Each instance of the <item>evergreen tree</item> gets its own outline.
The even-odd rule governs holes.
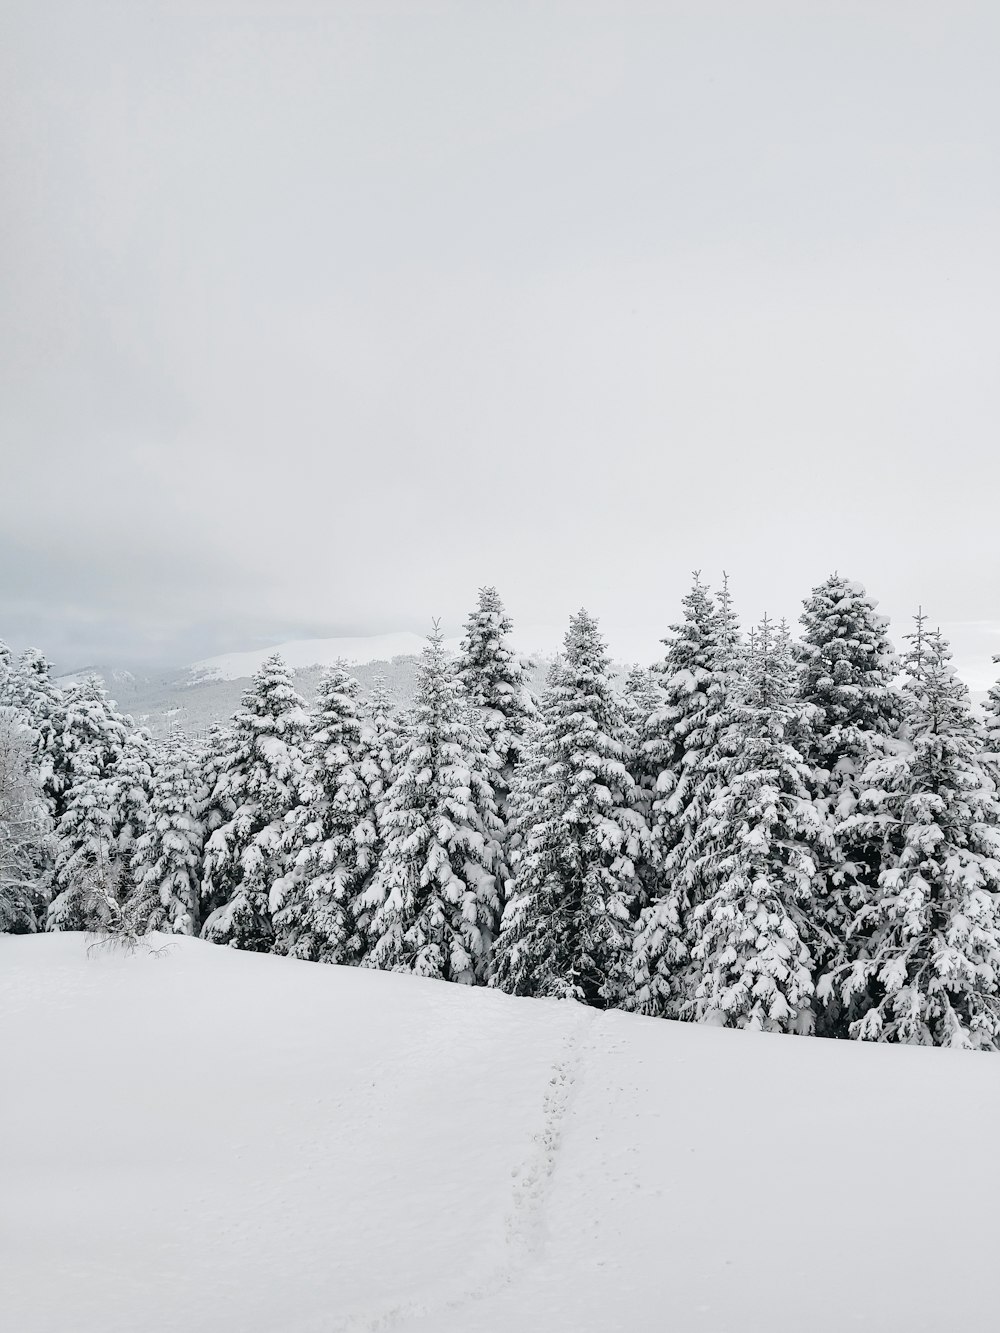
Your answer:
[[[118,712],[98,675],[90,674],[57,696],[50,716],[53,726],[50,773],[46,778],[47,789],[52,793],[55,817],[59,819],[69,803],[72,788],[79,780],[107,777],[119,763],[130,729],[129,722]],[[32,661],[31,670],[36,698],[43,700],[47,697],[47,662],[37,654]]]
[[[618,1004],[626,988],[634,916],[640,892],[637,861],[648,852],[649,838],[633,779],[626,766],[622,710],[610,684],[610,661],[595,621],[582,610],[571,621],[565,640],[565,658],[553,666],[542,702],[540,721],[529,759],[519,774],[512,800],[518,839],[512,854],[513,879],[496,950],[497,985],[513,993],[573,997],[598,1006]]]
[[[380,863],[384,852],[383,809],[386,796],[398,776],[398,760],[402,731],[382,676],[377,676],[374,680],[365,716],[362,721],[357,762],[357,772],[366,789],[366,814],[358,823],[355,830],[359,861],[366,887]],[[359,923],[364,934],[367,928],[363,911]]]
[[[232,819],[236,812],[237,802],[235,792],[225,775],[230,761],[234,757],[235,747],[231,729],[214,721],[208,728],[206,734],[193,744],[195,787],[194,816],[202,831],[203,847],[203,873],[205,866],[205,849],[212,834]],[[225,903],[228,881],[224,876],[215,884],[203,874],[200,895],[201,916],[204,920]]]
[[[0,708],[0,933],[31,933],[37,930],[40,912],[47,898],[48,883],[50,822],[34,762],[34,736],[22,716],[9,705]]]
[[[200,882],[204,840],[204,832],[197,813],[198,789],[197,756],[181,731],[175,731],[158,746],[154,766],[155,775],[149,799],[149,811],[144,830],[136,837],[130,858],[134,889],[127,907],[128,921],[139,935],[155,930],[190,935],[198,933],[200,909]]]
[[[623,683],[622,702],[626,725],[638,735],[645,727],[651,715],[662,706],[662,690],[655,671],[634,663],[630,668]]]
[[[373,817],[369,790],[360,768],[362,730],[358,704],[359,684],[338,664],[326,672],[321,680],[308,745],[309,775],[300,792],[300,804],[292,815],[289,842],[290,871],[273,886],[271,901],[279,952],[316,961],[356,965],[362,959],[363,943],[357,920],[357,903],[368,868],[367,825]]]
[[[70,791],[68,802],[56,826],[55,895],[47,908],[46,930],[93,930],[108,926],[119,912],[123,896],[122,863],[116,855],[110,785],[108,779],[95,773],[79,774]]]
[[[6,642],[0,639],[0,709],[10,709],[14,708],[14,702],[12,686],[13,682],[14,664],[12,652]]]
[[[684,618],[664,641],[667,655],[656,669],[662,703],[648,715],[640,736],[641,765],[652,794],[650,815],[653,877],[648,904],[642,912],[634,940],[633,981],[625,1004],[643,1013],[677,1017],[697,984],[691,960],[692,910],[706,895],[702,859],[693,855],[696,836],[707,819],[709,806],[724,782],[733,750],[731,707],[737,673],[739,632],[726,581],[717,605],[696,572],[692,589],[682,601]]]
[[[644,734],[650,720],[663,706],[663,695],[658,676],[654,670],[633,664],[624,678],[621,695],[622,721],[618,736],[624,747],[624,762],[633,781],[633,807],[648,828],[652,817],[656,775],[644,747]],[[658,863],[651,842],[644,855],[636,862],[637,890],[634,910],[640,913],[658,896],[660,888]]]
[[[132,856],[135,841],[144,832],[149,816],[149,794],[152,784],[148,736],[143,732],[128,733],[117,761],[103,773],[99,768],[78,771],[64,811],[56,826],[57,850],[55,870],[56,894],[47,913],[47,929],[92,929],[117,923],[133,891]]]
[[[54,732],[50,789],[58,815],[55,824],[56,852],[54,874],[55,894],[46,913],[46,930],[100,929],[115,920],[130,889],[129,854],[134,822],[142,822],[142,802],[138,793],[148,781],[143,739],[130,732],[128,721],[118,713],[99,678],[92,674],[70,688],[62,695],[58,729]]]
[[[499,878],[503,871],[499,834],[502,827],[497,811],[484,733],[471,724],[462,689],[445,656],[439,628],[436,624],[421,658],[412,724],[399,745],[397,776],[382,805],[385,851],[361,905],[370,912],[368,966],[472,984],[487,981],[491,946],[497,930],[501,907]]]
[[[243,697],[242,708],[234,718],[229,749],[224,759],[210,801],[214,809],[234,811],[207,839],[204,867],[206,893],[223,901],[205,921],[201,934],[213,942],[264,953],[271,948],[275,937],[269,902],[271,886],[286,873],[287,815],[296,807],[305,774],[304,747],[309,726],[304,704],[292,685],[290,674],[278,653],[265,660]]]
[[[126,902],[133,894],[136,882],[133,871],[133,857],[137,840],[147,831],[150,815],[150,800],[153,787],[153,756],[149,732],[141,729],[130,732],[125,741],[119,761],[107,779],[116,859],[122,864],[119,879],[121,902]]]
[[[827,760],[825,767],[832,777],[840,760],[856,749],[856,732],[891,735],[900,722],[900,699],[892,684],[900,666],[887,636],[888,620],[876,612],[877,602],[868,595],[862,585],[834,573],[805,600],[801,620],[803,635],[799,650],[800,696],[822,712],[809,737],[817,755]]]
[[[850,930],[865,942],[857,957],[825,980],[825,988],[839,987],[845,1007],[864,1000],[865,1012],[851,1024],[851,1036],[870,1040],[997,1049],[1000,1041],[1000,809],[995,784],[984,769],[984,737],[973,716],[966,688],[953,673],[950,649],[939,632],[927,633],[923,614],[919,614],[906,659],[905,720],[900,742],[884,738],[881,757],[872,760],[863,774],[861,794],[843,835],[881,840],[882,852],[877,897],[860,908]]]
[[[997,781],[1000,782],[1000,679],[988,691],[984,707],[986,739],[986,746],[992,771],[995,775]],[[1000,654],[993,658],[994,663],[1000,664]]]
[[[651,718],[659,713],[663,706],[663,692],[656,672],[638,665],[632,665],[625,679],[622,694],[623,724],[622,736],[626,745],[628,767],[640,796],[643,813],[648,822],[650,818],[657,774],[644,745],[644,740]]]
[[[470,705],[474,708],[489,740],[494,789],[500,811],[503,816],[514,769],[521,760],[527,726],[534,709],[523,666],[510,644],[512,624],[495,587],[484,587],[479,590],[478,604],[466,624],[457,666],[457,673]]]
[[[62,812],[71,777],[64,760],[64,748],[61,743],[65,727],[63,694],[52,680],[50,664],[38,650],[29,647],[19,658],[16,664],[8,668],[5,699],[20,714],[32,731],[34,756],[42,792],[52,818],[57,818]]]
[[[822,937],[829,942],[816,961],[818,971],[839,970],[863,945],[860,935],[848,933],[862,906],[874,897],[880,865],[880,840],[864,831],[870,826],[850,820],[859,799],[861,774],[877,752],[880,740],[895,733],[901,723],[901,700],[893,682],[899,665],[887,636],[887,623],[861,585],[835,574],[816,588],[805,602],[802,617],[803,639],[799,649],[799,687],[807,718],[798,742],[810,771],[810,790],[823,817],[841,829],[817,886],[814,911],[822,923]],[[819,1030],[826,1035],[844,1032],[853,1015],[842,1011],[835,991],[819,1012]]]
[[[695,835],[693,851],[710,892],[694,909],[692,956],[701,974],[688,1011],[696,1019],[729,1026],[807,1032],[813,1021],[809,916],[818,855],[830,840],[827,828],[809,797],[807,767],[788,736],[797,723],[790,642],[784,627],[778,633],[766,618],[744,654],[744,676],[733,704],[734,751],[728,763],[725,783],[709,806],[704,826]]]

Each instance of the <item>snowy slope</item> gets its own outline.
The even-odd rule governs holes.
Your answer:
[[[329,666],[342,659],[349,664],[389,661],[396,656],[419,655],[426,643],[426,637],[409,631],[371,636],[300,640],[292,641],[260,649],[224,654],[194,663],[190,669],[195,678],[206,680],[234,680],[252,676],[269,656],[278,652],[289,667],[296,670],[313,666]],[[459,640],[446,641],[446,646],[451,652],[458,647]]]
[[[220,1333],[329,1333],[367,1329],[434,1331],[800,1333],[989,1330],[997,1328],[995,1200],[1000,1182],[1000,1059],[933,1050],[889,1049],[689,1027],[407,978],[241,954],[185,939],[160,957],[88,957],[81,936],[0,937],[0,1011],[3,1015],[0,1112],[0,1308],[3,1327],[19,1333]]]
[[[258,649],[218,655],[193,663],[189,669],[191,679],[199,682],[243,679],[253,675],[268,656],[278,652],[290,667],[297,670],[314,666],[329,666],[342,659],[352,665],[389,661],[397,657],[419,656],[426,644],[426,636],[415,632],[400,631],[378,635],[289,641]],[[566,625],[530,624],[516,627],[510,640],[516,651],[530,659],[548,659],[562,651]],[[622,663],[651,662],[662,656],[662,647],[658,636],[638,633],[628,628],[604,627],[616,656]],[[461,634],[443,640],[447,652],[454,653],[460,649]]]

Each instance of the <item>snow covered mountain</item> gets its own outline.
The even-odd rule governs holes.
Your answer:
[[[198,736],[213,722],[227,722],[240,705],[242,695],[250,679],[266,658],[278,652],[295,673],[295,686],[309,703],[314,699],[323,669],[343,658],[367,695],[377,675],[383,677],[391,696],[401,706],[411,703],[416,683],[417,665],[427,638],[416,633],[402,632],[373,636],[301,640],[204,659],[188,667],[134,673],[115,666],[96,666],[59,676],[58,683],[65,687],[92,671],[101,677],[121,710],[158,736],[176,727]],[[529,677],[536,690],[542,688],[548,660],[530,657]],[[444,640],[447,651],[458,651],[459,637]]]
[[[386,662],[400,656],[419,656],[426,643],[426,637],[409,631],[381,635],[301,640],[292,641],[265,648],[225,654],[201,660],[189,669],[197,681],[244,679],[252,676],[269,656],[279,653],[288,666],[295,670],[332,665],[342,659],[350,665]],[[444,640],[447,651],[457,651],[460,639]]]
[[[161,956],[89,954],[81,936],[0,937],[0,1011],[4,1016],[3,1094],[0,1098],[0,1303],[4,1326],[20,1333],[220,1333],[355,1333],[376,1328],[401,1333],[667,1333],[832,1333],[855,1327],[886,1333],[984,1332],[996,1326],[994,1200],[1000,1187],[1000,1151],[991,1130],[1000,1082],[997,1057],[743,1033],[585,1009],[571,1002],[528,1000],[405,976],[309,964],[178,939]]]

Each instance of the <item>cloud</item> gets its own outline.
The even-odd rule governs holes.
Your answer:
[[[174,661],[285,637],[425,628],[435,614],[454,632],[483,582],[496,583],[521,624],[560,625],[583,603],[630,643],[657,643],[696,567],[714,582],[728,568],[743,616],[796,615],[802,596],[834,568],[864,580],[899,624],[918,603],[954,620],[993,616],[1000,600],[994,547],[1000,463],[995,445],[1000,183],[991,168],[1000,92],[990,58],[1000,26],[995,5],[970,5],[940,30],[929,12],[804,11],[778,19],[744,5],[527,11],[460,6],[379,14],[367,6],[185,5],[153,2],[139,7],[9,4],[0,53],[9,206],[0,220],[0,522],[7,579],[0,634],[37,637],[54,656]]]

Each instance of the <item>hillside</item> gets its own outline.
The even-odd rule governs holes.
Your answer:
[[[191,667],[155,673],[132,673],[97,665],[91,669],[104,680],[109,693],[121,710],[158,737],[178,728],[193,736],[203,735],[213,722],[227,723],[239,707],[251,677],[201,677]],[[415,688],[417,656],[351,664],[350,671],[358,680],[365,694],[369,693],[377,676],[383,676],[391,696],[398,705],[407,706],[412,700]],[[310,704],[314,701],[324,666],[318,665],[294,670],[294,686]],[[85,673],[79,672],[58,678],[58,683],[65,686]]]
[[[94,671],[102,678],[119,709],[159,738],[174,729],[181,729],[191,736],[202,736],[213,723],[227,723],[239,708],[251,678],[201,679],[185,669],[148,675],[135,674],[128,680],[104,667],[95,667]],[[402,657],[391,660],[351,665],[350,670],[360,682],[364,695],[370,691],[376,676],[383,676],[391,696],[398,705],[407,705],[412,701],[416,679],[417,657]],[[324,666],[312,666],[293,671],[294,686],[309,704],[314,701]],[[84,673],[60,678],[59,683],[64,685]]]
[[[278,651],[293,670],[296,687],[309,703],[314,700],[323,669],[343,657],[367,694],[377,676],[383,677],[393,699],[402,706],[411,702],[415,686],[417,660],[423,640],[406,634],[377,636],[367,639],[310,640],[286,643],[267,649],[235,653],[183,667],[130,671],[114,665],[95,665],[59,676],[57,683],[65,687],[92,671],[101,677],[120,710],[158,737],[177,727],[192,735],[202,735],[213,722],[227,722],[238,708],[251,677],[266,657]],[[390,650],[407,646],[411,652],[392,656]],[[351,654],[339,650],[354,647]]]
[[[392,661],[393,657],[418,656],[426,642],[426,637],[410,631],[375,636],[343,637],[289,641],[278,646],[225,654],[195,662],[190,669],[194,677],[206,680],[236,680],[252,676],[272,652],[279,652],[288,666],[295,670],[316,666],[330,666],[341,660],[350,665]],[[455,652],[460,644],[458,639],[448,642],[449,649]]]
[[[3,1096],[0,1100],[0,1310],[16,1333],[221,1333],[328,1333],[367,1330],[732,1333],[988,1330],[996,1327],[994,1202],[1000,1182],[1000,1154],[993,1129],[1000,1100],[1000,1060],[937,1050],[871,1047],[685,1026],[408,978],[232,952],[184,938],[158,956],[88,954],[82,936],[0,937],[0,1010],[4,1015]]]
[[[350,642],[368,644],[370,649],[395,646],[407,636],[378,636],[369,640],[310,640],[278,645],[270,649],[236,653],[187,667],[140,673],[102,664],[60,676],[56,682],[64,687],[91,671],[101,677],[120,710],[158,737],[178,728],[193,736],[203,735],[213,722],[227,723],[239,707],[251,677],[265,657],[277,651],[292,668],[295,687],[309,704],[314,702],[323,671],[343,655],[334,650]],[[392,699],[399,706],[408,706],[414,697],[420,648],[424,641],[412,635],[418,646],[415,652],[391,657],[348,658],[348,669],[358,680],[364,696],[370,692],[377,676],[383,678]],[[549,660],[527,658],[528,681],[537,693],[542,689]]]
[[[251,677],[268,655],[278,652],[293,672],[295,687],[309,704],[314,701],[323,669],[343,659],[367,696],[377,676],[383,678],[393,700],[400,706],[409,706],[415,694],[418,658],[426,640],[420,635],[403,631],[381,635],[299,640],[207,658],[186,667],[129,670],[117,665],[95,665],[58,676],[57,683],[66,686],[91,671],[101,677],[120,710],[148,729],[155,738],[179,728],[191,736],[202,736],[213,723],[227,723],[238,708]],[[516,645],[526,667],[528,682],[536,695],[541,694],[553,653],[524,647],[527,643],[556,642],[548,627],[529,627]],[[615,678],[622,682],[633,662],[624,658],[614,663]],[[975,689],[970,695],[976,707],[982,706],[987,691]],[[635,660],[660,660],[659,651],[639,655]],[[444,641],[450,653],[458,650],[459,638]]]

